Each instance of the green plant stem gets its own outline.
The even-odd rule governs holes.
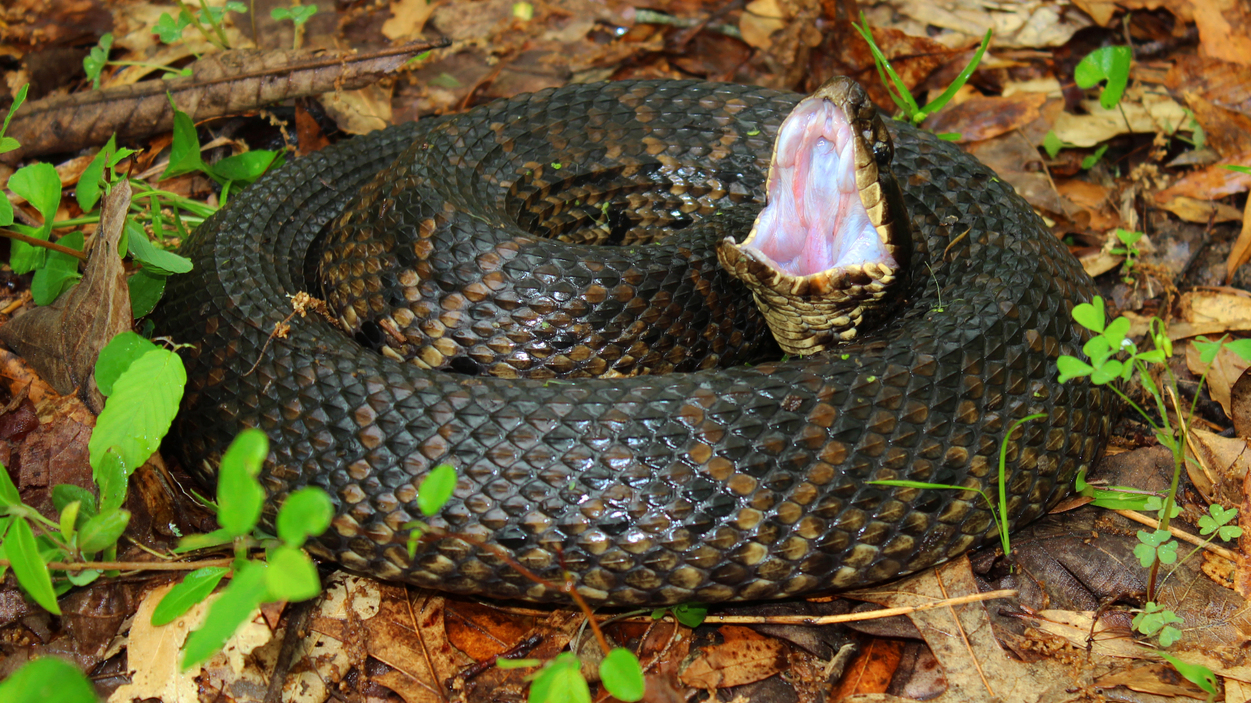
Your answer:
[[[33,246],[41,247],[60,252],[77,258],[83,261],[87,261],[87,255],[74,249],[48,241],[32,237],[5,229],[0,229],[0,236],[22,241]]]
[[[130,66],[143,67],[167,72],[173,74],[179,74],[182,69],[176,69],[161,65],[143,62],[123,61],[109,61],[108,64],[118,66]]]

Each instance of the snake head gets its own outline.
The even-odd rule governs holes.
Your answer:
[[[810,96],[800,101],[778,129],[767,182],[767,202],[741,245],[728,236],[717,248],[722,266],[748,286],[782,349],[791,354],[810,354],[851,339],[898,298],[912,246],[910,228],[899,188],[889,167],[894,148],[883,121],[862,87],[851,79],[840,77],[830,80]]]

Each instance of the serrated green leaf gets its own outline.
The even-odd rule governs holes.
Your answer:
[[[289,495],[278,512],[276,520],[276,529],[278,537],[289,546],[302,547],[307,537],[321,535],[329,526],[334,514],[334,508],[331,500],[325,492],[315,487],[305,487]]]
[[[628,703],[641,700],[644,694],[645,688],[643,673],[637,657],[627,649],[618,647],[612,649],[600,663],[599,672],[604,686],[615,698]]]
[[[229,570],[226,567],[203,567],[188,574],[164,596],[153,611],[151,625],[159,627],[173,621],[210,595]]]
[[[97,699],[92,685],[77,667],[55,656],[43,656],[27,663],[8,676],[0,685],[0,701],[7,703],[95,703]]]
[[[55,615],[61,614],[46,564],[40,556],[33,532],[25,518],[15,517],[12,522],[3,540],[5,552],[15,576],[23,588],[41,607]]]
[[[249,534],[259,519],[265,499],[265,493],[256,478],[268,453],[268,439],[260,430],[249,428],[239,433],[223,455],[219,472],[217,493],[218,503],[218,523],[230,534],[237,537]]]
[[[321,590],[317,569],[313,562],[301,549],[284,545],[272,549],[268,555],[268,562],[270,567],[266,573],[266,581],[269,599],[293,602],[307,600],[316,596]]]
[[[235,573],[229,584],[210,607],[204,624],[187,638],[181,667],[183,671],[206,660],[222,647],[229,638],[245,623],[264,600],[266,593],[266,564],[246,560]]]
[[[134,361],[114,382],[113,388],[89,441],[90,464],[97,468],[106,451],[115,447],[124,465],[132,470],[142,465],[156,450],[167,432],[178,409],[186,382],[186,373],[181,359],[173,352],[158,348],[147,352]]]
[[[453,494],[457,483],[457,478],[455,470],[451,465],[444,464],[434,468],[422,481],[418,489],[417,504],[422,513],[428,517],[437,514],[446,504]]]

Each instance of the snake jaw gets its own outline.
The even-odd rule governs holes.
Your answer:
[[[888,165],[891,146],[885,128],[863,89],[851,79],[836,78],[797,105],[779,129],[767,182],[767,203],[741,245],[727,237],[717,249],[722,265],[750,288],[779,344],[788,353],[809,354],[855,337],[873,309],[887,307],[887,297],[906,267],[911,241],[898,190]],[[886,155],[880,165],[876,154]]]

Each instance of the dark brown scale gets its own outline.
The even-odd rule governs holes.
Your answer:
[[[907,301],[895,318],[838,351],[809,358],[661,376],[544,382],[429,370],[374,352],[318,318],[294,319],[289,337],[265,344],[274,324],[290,315],[287,294],[319,287],[310,277],[320,262],[338,284],[364,293],[358,319],[396,314],[395,301],[427,303],[436,320],[493,300],[489,312],[536,324],[562,311],[576,325],[568,300],[630,298],[661,287],[634,271],[695,256],[662,254],[693,232],[751,226],[777,125],[800,97],[750,87],[694,82],[625,82],[566,87],[367,135],[296,161],[237,196],[184,246],[196,270],[174,280],[157,319],[160,331],[197,347],[187,355],[189,385],[174,432],[187,466],[210,482],[222,450],[242,426],[260,426],[272,440],[264,480],[275,507],[295,487],[318,484],[338,502],[337,517],[315,550],[355,569],[446,590],[542,600],[564,599],[454,536],[425,544],[408,560],[403,525],[418,517],[415,488],[434,465],[451,462],[461,477],[455,496],[432,524],[501,546],[527,567],[556,583],[568,568],[589,598],[621,605],[779,597],[881,581],[930,566],[994,537],[993,519],[977,494],[867,486],[868,480],[897,478],[989,488],[995,480],[999,445],[1012,420],[1042,411],[1048,419],[1026,424],[1008,445],[1008,514],[1014,526],[1041,515],[1102,449],[1113,405],[1111,393],[1080,383],[1056,384],[1054,359],[1081,347],[1069,310],[1093,292],[1087,276],[1024,201],[973,157],[905,125],[891,123],[893,162],[912,220],[915,243]],[[641,260],[614,259],[626,247],[574,245],[592,259],[573,258],[556,238],[573,238],[602,202],[623,203],[673,231],[661,242],[636,247]],[[655,175],[691,162],[719,165],[694,167],[693,204],[722,186],[723,217],[693,209],[692,224],[676,229],[665,214],[681,197],[654,187]],[[369,188],[328,257],[312,247],[367,181],[416,143],[396,164],[394,189]],[[485,360],[507,345],[471,315],[465,341],[443,336]],[[588,155],[554,173],[546,156],[564,148]],[[416,237],[404,252],[381,250],[399,228]],[[558,302],[556,292],[574,281],[591,289]],[[424,275],[454,273],[445,289]],[[377,340],[392,337],[385,325],[375,323]]]

